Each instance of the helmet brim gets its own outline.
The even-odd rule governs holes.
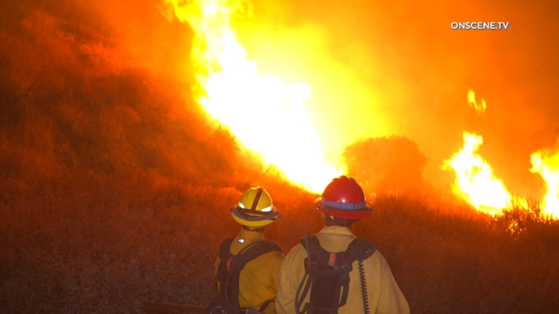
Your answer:
[[[365,209],[356,210],[348,211],[343,211],[330,209],[326,207],[320,211],[324,212],[323,213],[331,215],[338,218],[349,220],[361,220],[370,217],[372,213],[372,209],[368,207]]]
[[[231,213],[234,220],[240,224],[244,226],[251,227],[263,227],[272,223],[277,219],[281,218],[280,214],[274,206],[272,211],[268,212],[264,215],[260,216],[250,216],[243,213],[241,208],[234,207],[230,209]]]
[[[364,207],[359,209],[343,209],[335,208],[328,206],[324,206],[322,203],[322,198],[320,197],[315,200],[315,204],[318,210],[320,210],[324,213],[343,219],[352,220],[359,220],[370,217],[374,209],[368,204]]]

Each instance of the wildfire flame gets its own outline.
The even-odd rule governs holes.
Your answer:
[[[245,1],[209,0],[192,1],[164,0],[166,7],[182,22],[188,22],[195,32],[192,49],[192,60],[196,67],[197,88],[204,93],[200,93],[197,100],[209,114],[228,127],[244,146],[261,154],[265,162],[276,165],[285,175],[291,181],[315,192],[321,191],[331,179],[343,173],[328,163],[321,149],[319,136],[311,124],[303,104],[311,95],[311,89],[306,83],[284,83],[279,77],[269,74],[260,74],[255,63],[248,60],[246,51],[239,43],[230,25],[231,20],[234,14],[246,12]]]
[[[502,181],[496,178],[490,165],[480,156],[476,152],[483,143],[482,136],[467,132],[463,132],[464,145],[462,149],[448,160],[444,160],[443,169],[448,170],[454,170],[456,175],[456,179],[452,186],[453,193],[466,201],[478,210],[494,216],[502,213],[502,210],[512,206],[512,196],[505,187]],[[468,104],[475,109],[478,114],[484,113],[486,109],[485,99],[481,99],[481,105],[476,102],[475,94],[473,90],[468,90]]]
[[[478,114],[481,114],[485,112],[486,108],[486,103],[484,99],[482,97],[481,102],[481,104],[478,104],[476,100],[474,91],[473,90],[469,90],[468,95],[468,102],[470,106],[474,108]]]
[[[547,187],[547,191],[541,204],[542,214],[551,218],[559,219],[559,150],[555,149],[555,154],[552,149],[546,149],[533,153],[531,156],[531,161],[532,167],[531,172],[539,174],[546,183]]]
[[[492,215],[501,214],[503,209],[510,208],[514,205],[523,206],[526,210],[530,209],[528,201],[512,196],[505,187],[502,181],[494,177],[492,169],[489,164],[480,157],[476,152],[483,142],[483,137],[472,133],[463,132],[464,147],[450,159],[444,161],[443,170],[453,170],[456,174],[456,179],[452,187],[453,193],[466,201],[478,210]],[[559,149],[546,149],[531,154],[532,172],[540,175],[547,185],[547,191],[540,205],[543,216],[554,219],[559,219]],[[481,98],[481,105],[477,104],[474,91],[468,90],[468,103],[480,114],[486,110],[486,102]]]
[[[511,206],[511,196],[503,184],[502,181],[494,177],[492,169],[476,152],[483,142],[483,138],[478,135],[463,131],[464,147],[450,159],[444,162],[443,169],[453,169],[456,174],[456,179],[452,187],[453,193],[459,196],[478,210],[493,215],[501,213],[501,210]]]

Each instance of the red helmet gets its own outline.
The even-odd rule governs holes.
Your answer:
[[[353,178],[349,178],[345,176],[341,176],[332,180],[332,182],[324,189],[322,196],[315,201],[318,209],[325,213],[339,218],[351,220],[360,220],[369,217],[372,212],[372,208],[367,205],[365,195],[362,189],[359,185]]]

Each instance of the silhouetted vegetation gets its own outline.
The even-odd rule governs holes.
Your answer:
[[[3,11],[2,20],[0,55],[0,286],[0,307],[4,313],[140,313],[142,302],[148,300],[197,304],[206,304],[213,293],[213,263],[220,241],[239,230],[239,226],[230,218],[229,209],[249,186],[258,184],[268,189],[284,218],[271,225],[266,232],[268,238],[276,240],[287,253],[306,232],[317,232],[321,227],[320,217],[312,203],[316,196],[288,184],[273,175],[273,169],[264,172],[261,162],[239,147],[227,130],[214,126],[199,109],[180,82],[106,58],[118,53],[103,32],[85,26],[69,28],[63,19],[45,11],[20,11],[14,16]],[[414,313],[555,313],[559,307],[559,241],[559,224],[554,221],[541,222],[517,209],[496,219],[475,213],[466,208],[430,207],[412,197],[383,195],[375,198],[375,211],[372,218],[355,225],[356,233],[374,242],[387,259]],[[419,184],[424,160],[414,144],[406,139],[374,139],[352,147],[345,153],[355,157],[357,162],[350,162],[352,174],[367,183],[366,189],[372,193],[381,186],[408,187]],[[406,177],[391,177],[399,171],[414,174]],[[379,172],[358,172],[387,169],[380,179],[375,179]]]

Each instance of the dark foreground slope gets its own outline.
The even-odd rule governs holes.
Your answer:
[[[57,6],[43,4],[32,9],[24,4],[4,4],[0,26],[0,252],[0,307],[6,313],[139,313],[144,300],[204,304],[213,293],[212,266],[219,242],[239,229],[227,211],[242,192],[252,184],[261,184],[271,192],[284,217],[267,229],[267,236],[279,243],[286,252],[306,233],[320,230],[320,220],[312,205],[315,196],[292,187],[261,171],[261,164],[248,153],[240,150],[228,132],[214,127],[194,103],[183,81],[165,71],[157,73],[138,62],[131,62],[126,53],[113,39],[110,28],[80,19],[66,0]],[[558,308],[559,283],[559,232],[557,224],[534,223],[527,219],[520,219],[522,233],[512,235],[507,229],[513,219],[491,220],[481,216],[449,215],[454,209],[431,210],[416,200],[379,196],[373,218],[356,225],[356,232],[375,243],[387,259],[410,304],[413,313],[555,313]]]

